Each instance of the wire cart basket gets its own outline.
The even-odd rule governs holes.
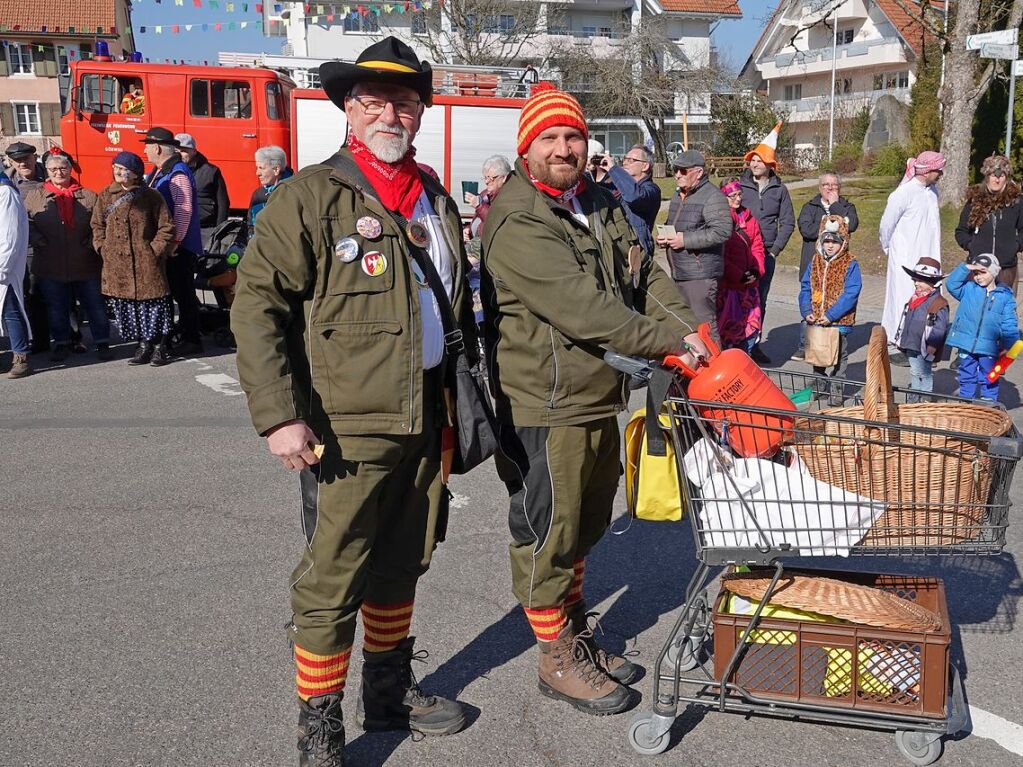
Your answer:
[[[795,411],[690,399],[677,370],[609,353],[608,363],[650,384],[650,403],[666,390],[659,423],[674,452],[683,509],[693,532],[698,564],[686,588],[684,605],[657,659],[652,709],[633,716],[627,740],[642,755],[666,751],[680,705],[893,731],[898,749],[912,764],[927,765],[941,757],[944,737],[960,731],[968,721],[962,683],[949,655],[951,629],[942,582],[935,578],[785,568],[785,560],[797,557],[927,557],[996,555],[1005,547],[1011,479],[1023,451],[1023,440],[1004,410],[949,396],[928,395],[925,406],[912,402],[918,392],[891,386],[887,357],[881,361],[889,376],[878,388],[868,355],[868,384],[782,370],[763,371],[799,408]],[[729,449],[730,427],[759,420],[773,430],[784,424],[780,450],[774,456],[745,458]],[[1001,423],[992,436],[977,433],[971,419],[982,411]],[[863,623],[865,597],[871,609],[892,608],[883,626]],[[814,615],[812,604],[822,604],[819,589],[829,589],[824,600],[843,618]],[[711,602],[707,589],[719,569],[726,569],[720,595]],[[960,425],[953,416],[964,411],[968,419]]]

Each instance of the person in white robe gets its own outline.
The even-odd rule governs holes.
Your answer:
[[[904,268],[912,270],[920,258],[927,257],[941,261],[941,231],[936,183],[941,177],[946,161],[944,156],[935,151],[925,151],[915,158],[908,158],[906,173],[900,185],[889,197],[880,224],[880,243],[887,258],[886,294],[881,324],[888,335],[890,356],[893,364],[908,365],[908,359],[892,344],[905,305],[914,292],[913,280]]]

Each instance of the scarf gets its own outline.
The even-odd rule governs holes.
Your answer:
[[[572,188],[568,190],[560,190],[540,182],[529,170],[528,164],[523,157],[522,162],[527,172],[530,181],[537,189],[551,197],[556,201],[565,206],[571,206],[571,201],[585,190],[585,176],[581,177],[578,183]]]
[[[66,187],[58,187],[50,181],[45,181],[44,186],[45,190],[55,195],[58,214],[63,226],[68,229],[73,229],[74,225],[74,193],[82,188],[79,184],[72,182]]]
[[[926,301],[933,293],[933,291],[921,296],[914,295],[909,301],[909,306],[910,310],[914,310]]]
[[[928,150],[922,152],[915,158],[911,157],[907,159],[905,175],[904,174],[903,182],[910,180],[916,175],[923,175],[929,172],[939,170],[943,170],[946,164],[946,158],[941,153]]]
[[[396,163],[386,163],[377,158],[367,146],[352,134],[348,137],[347,146],[357,165],[371,185],[385,208],[399,213],[409,220],[413,215],[415,206],[423,192],[423,187],[417,164],[414,159],[415,149],[411,146],[403,158]]]

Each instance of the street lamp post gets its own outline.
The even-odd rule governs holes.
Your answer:
[[[834,136],[835,111],[836,107],[836,86],[837,64],[837,39],[838,17],[838,9],[840,4],[836,4],[834,8],[833,31],[832,67],[831,88],[831,98],[829,128],[829,137],[828,158],[830,162],[833,158]]]

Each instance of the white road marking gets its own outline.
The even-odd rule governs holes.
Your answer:
[[[1006,750],[1016,755],[1023,756],[1023,726],[971,705],[969,709],[971,722],[970,730],[972,735],[992,740]]]
[[[243,394],[239,382],[235,379],[225,374],[219,373],[214,374],[202,374],[194,376],[196,381],[218,393],[224,394],[230,396],[238,396]]]

